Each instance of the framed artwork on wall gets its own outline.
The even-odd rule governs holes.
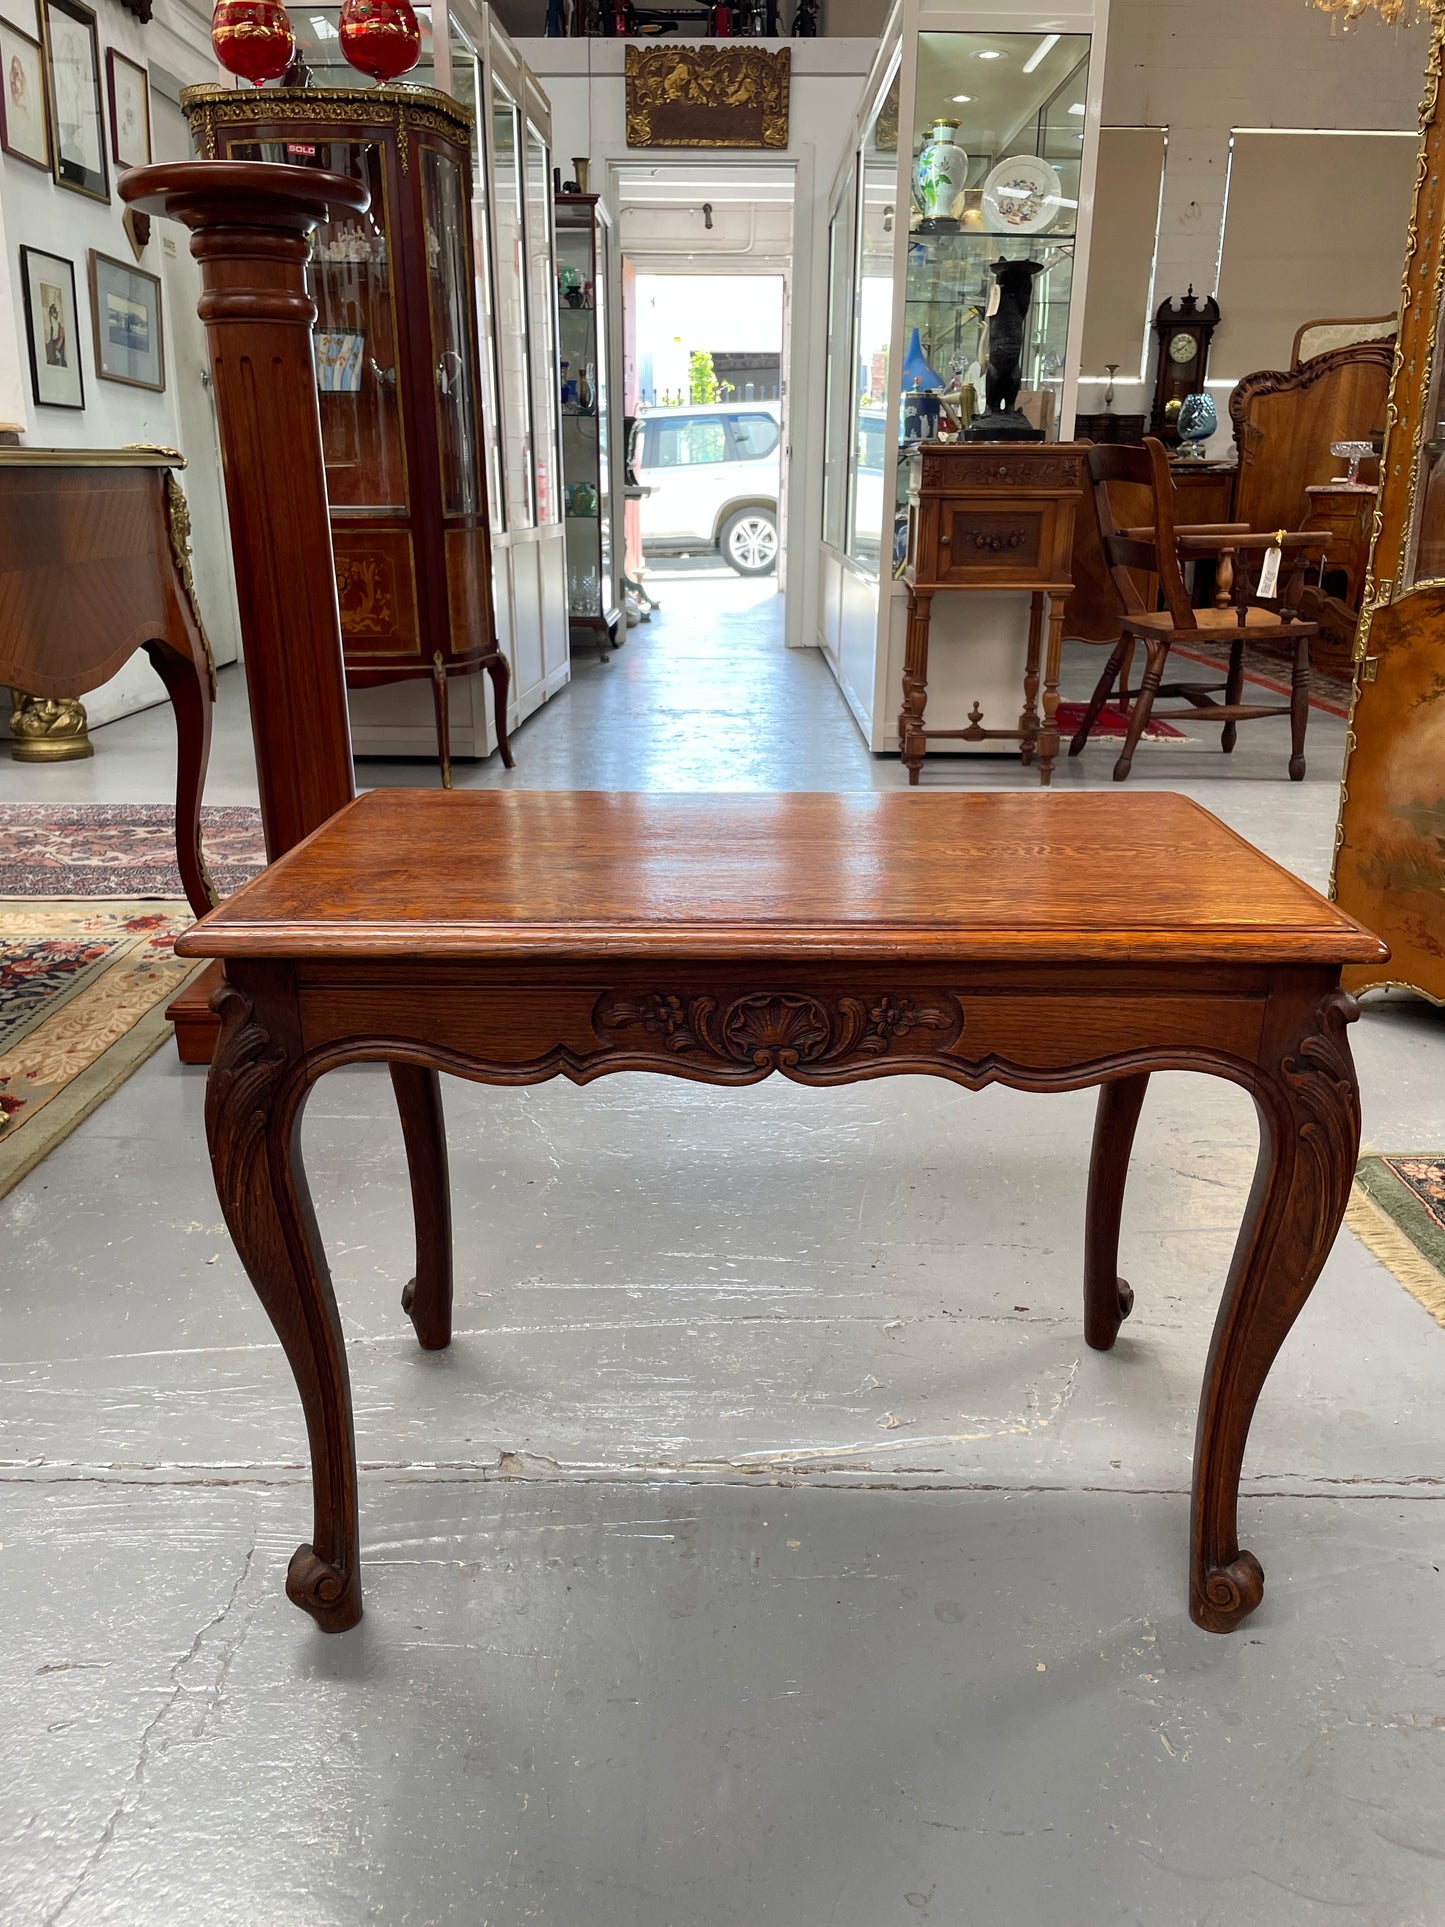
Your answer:
[[[51,160],[43,49],[38,41],[6,22],[0,20],[0,146],[5,153],[50,172]]]
[[[107,85],[111,139],[111,156],[117,166],[125,168],[147,164],[152,160],[147,71],[111,47],[106,50]]]
[[[66,259],[22,245],[19,253],[33,396],[38,405],[81,409],[85,405],[77,320],[74,265]]]
[[[103,201],[110,201],[96,14],[79,0],[46,0],[46,37],[49,65],[49,95],[54,154],[52,174],[58,184]]]
[[[0,23],[7,24],[18,29],[31,39],[38,42],[41,36],[40,0],[0,0]]]
[[[164,356],[161,322],[161,283],[157,277],[91,249],[88,260],[96,374],[102,379],[159,391],[165,387]]]

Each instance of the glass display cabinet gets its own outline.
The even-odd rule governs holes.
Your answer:
[[[612,224],[597,195],[561,194],[555,200],[558,348],[569,609],[572,637],[593,640],[605,657],[622,631],[619,546],[615,524],[617,496],[611,485],[611,404],[617,389],[609,379],[609,294],[612,266]]]
[[[422,56],[400,89],[418,105],[424,89],[437,89],[464,115],[470,164],[471,304],[482,375],[478,428],[491,556],[490,583],[495,634],[511,669],[507,719],[513,729],[570,678],[566,571],[558,454],[558,407],[555,378],[555,289],[551,195],[551,117],[548,99],[489,8],[474,0],[440,0],[416,9],[422,36]],[[434,704],[427,685],[420,679],[380,688],[353,688],[350,699],[353,745],[358,755],[428,756],[435,742]],[[339,5],[319,5],[292,12],[293,30],[317,91],[358,92],[358,76],[339,52]],[[495,717],[484,677],[457,677],[450,680],[450,732],[453,755],[486,756],[497,744]],[[269,87],[253,99],[253,109],[280,91]]]
[[[819,639],[874,750],[895,749],[906,614],[900,572],[905,565],[909,457],[932,442],[1037,443],[1071,439],[1082,339],[1082,301],[1098,132],[1103,44],[1089,0],[1044,16],[1035,6],[1003,5],[975,17],[913,0],[899,0],[890,18],[829,205],[829,321]],[[976,706],[996,715],[1016,703],[1029,604],[1004,594],[935,616],[935,639],[967,644],[935,651],[930,715],[961,727]]]
[[[182,100],[198,150],[207,157],[278,162],[325,169],[363,180],[372,197],[366,214],[316,230],[307,274],[317,311],[313,338],[347,684],[360,688],[422,678],[431,684],[441,782],[450,787],[449,680],[486,671],[492,682],[494,727],[503,760],[513,762],[507,738],[508,664],[497,643],[492,608],[490,530],[481,439],[480,375],[472,289],[470,125],[463,108],[440,93],[415,87],[236,90],[189,89]]]

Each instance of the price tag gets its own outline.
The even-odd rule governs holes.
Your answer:
[[[1265,553],[1260,572],[1257,593],[1263,600],[1276,596],[1282,556],[1281,542],[1284,531],[1279,531],[1274,543]]]

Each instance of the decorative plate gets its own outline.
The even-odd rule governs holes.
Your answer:
[[[1061,210],[1061,180],[1055,169],[1041,158],[1025,154],[1005,159],[993,168],[982,187],[982,205],[988,229],[994,233],[1040,234],[1053,226]]]

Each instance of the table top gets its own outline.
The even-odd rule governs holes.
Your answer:
[[[1190,800],[1170,793],[630,793],[374,790],[358,798],[185,934],[176,946],[181,955],[268,959],[663,957],[1065,961],[1334,963],[1378,960],[1388,953],[1378,939]]]

